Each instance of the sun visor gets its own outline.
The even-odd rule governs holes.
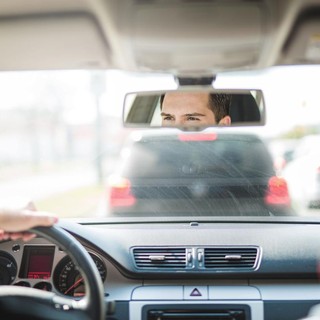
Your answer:
[[[109,46],[93,16],[87,13],[65,13],[63,14],[43,14],[7,17],[0,17],[0,70],[7,70],[71,69],[88,68],[104,68],[110,65],[109,59],[110,53]]]

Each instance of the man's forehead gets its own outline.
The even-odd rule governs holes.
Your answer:
[[[184,105],[191,105],[208,106],[209,98],[209,94],[204,92],[200,92],[190,93],[192,92],[184,93],[178,92],[174,92],[172,93],[168,93],[165,95],[163,103],[163,107],[168,106],[174,106],[183,104]]]

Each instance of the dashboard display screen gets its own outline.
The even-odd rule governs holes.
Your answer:
[[[19,275],[21,278],[36,279],[47,279],[51,277],[52,269],[54,254],[55,246],[25,246],[23,255],[22,264],[22,268]]]

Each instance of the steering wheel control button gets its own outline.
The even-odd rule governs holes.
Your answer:
[[[55,296],[52,301],[53,301],[55,308],[58,309],[66,311],[72,310],[73,309],[72,300],[68,301],[64,298],[63,297]]]
[[[208,300],[208,287],[206,286],[184,286],[184,300]]]
[[[63,310],[65,311],[70,310],[70,307],[68,305],[64,304],[62,307]]]

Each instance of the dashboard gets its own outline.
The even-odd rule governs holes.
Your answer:
[[[108,307],[107,319],[135,320],[200,319],[254,319],[287,320],[300,319],[306,316],[312,306],[320,303],[320,287],[317,271],[320,254],[318,247],[320,235],[320,226],[316,224],[284,223],[152,223],[148,224],[134,223],[112,223],[84,225],[70,222],[60,224],[78,239],[90,254],[98,269],[104,285],[106,303]],[[32,287],[40,290],[51,291],[58,295],[81,299],[85,294],[85,285],[77,268],[64,251],[40,236],[26,243],[19,241],[7,241],[0,243],[0,284]]]

